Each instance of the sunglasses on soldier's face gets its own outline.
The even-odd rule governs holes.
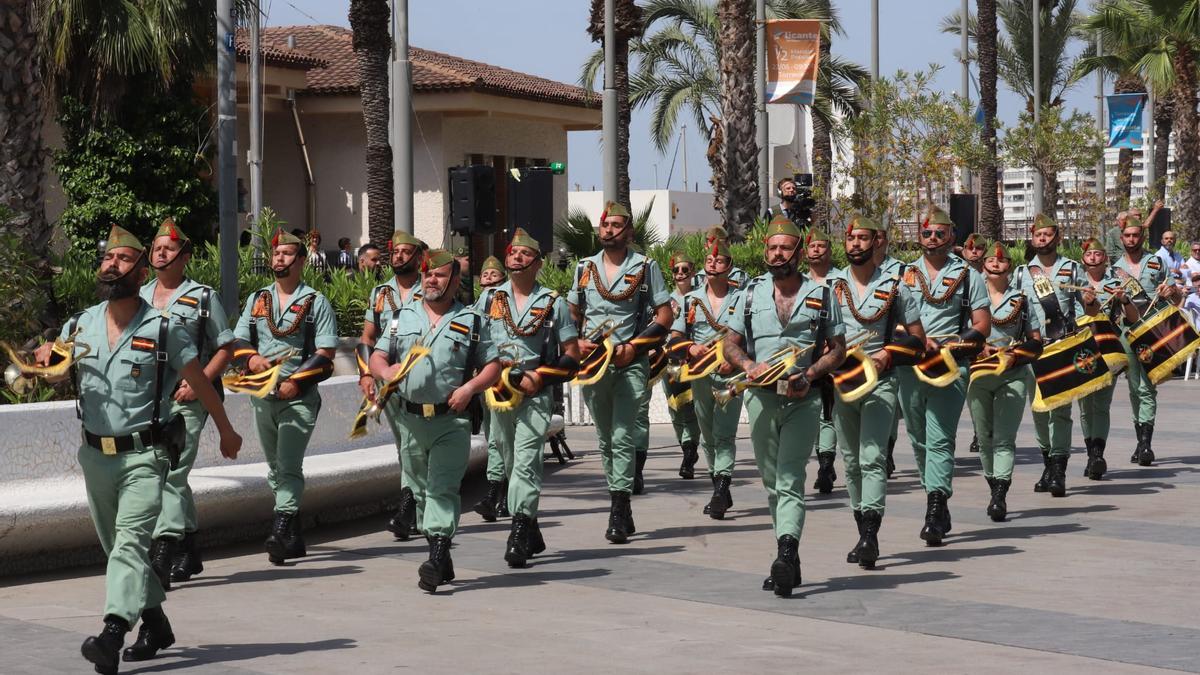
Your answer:
[[[921,236],[925,238],[936,239],[942,239],[946,238],[947,234],[941,230],[931,229],[923,229],[921,232]]]
[[[674,274],[691,274],[691,267],[684,265],[680,265],[673,268]]]

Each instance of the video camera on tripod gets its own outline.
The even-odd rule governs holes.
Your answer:
[[[799,173],[793,175],[793,180],[796,187],[796,195],[793,201],[792,218],[796,225],[802,229],[810,228],[812,224],[812,209],[817,205],[812,193],[813,187],[813,175],[809,173]]]

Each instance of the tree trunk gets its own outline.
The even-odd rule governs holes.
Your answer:
[[[758,205],[758,150],[755,135],[755,106],[754,73],[755,40],[753,18],[753,3],[749,0],[718,0],[718,14],[720,29],[721,105],[724,124],[725,201],[723,214],[726,227],[736,236],[740,236],[756,220]]]
[[[710,117],[711,127],[710,140],[706,155],[711,171],[710,182],[713,192],[713,206],[716,211],[723,214],[725,206],[725,178],[723,122],[718,117]]]
[[[1176,81],[1173,95],[1175,110],[1174,128],[1177,136],[1176,155],[1176,181],[1182,185],[1173,219],[1185,226],[1189,240],[1196,241],[1200,236],[1200,131],[1198,127],[1195,59],[1196,55],[1188,44],[1177,44],[1173,63]]]
[[[1042,212],[1056,221],[1058,220],[1057,209],[1057,203],[1059,195],[1059,182],[1056,171],[1047,175],[1043,175],[1042,193],[1043,197],[1042,202]]]
[[[15,233],[34,257],[45,260],[51,231],[46,222],[42,186],[45,169],[46,152],[42,143],[42,130],[45,117],[45,94],[41,72],[41,62],[33,16],[33,2],[7,2],[0,6],[0,66],[6,74],[0,83],[0,203],[12,211],[11,217],[0,223],[0,231]]]
[[[1154,147],[1154,166],[1155,184],[1151,188],[1150,199],[1163,199],[1166,193],[1166,184],[1168,167],[1169,141],[1173,126],[1174,111],[1174,101],[1170,93],[1156,98],[1153,116],[1155,128]]]
[[[630,179],[629,172],[630,154],[629,150],[630,138],[631,110],[629,99],[629,40],[619,36],[615,41],[615,58],[614,75],[617,104],[617,201],[632,208],[630,200]]]
[[[387,0],[352,0],[349,15],[353,33],[353,46],[356,56],[366,138],[368,232],[371,243],[385,247],[396,228],[394,206],[392,151],[388,138],[389,116],[388,60],[392,44],[390,33],[390,11]]]
[[[1115,192],[1116,210],[1123,210],[1127,208],[1131,198],[1131,192],[1133,172],[1133,150],[1125,147],[1118,150],[1118,159]],[[1114,94],[1138,93],[1144,90],[1139,78],[1133,75],[1125,74],[1118,77],[1114,83]]]
[[[981,105],[984,115],[984,125],[981,132],[983,141],[988,151],[988,159],[979,172],[980,196],[980,229],[991,240],[1000,240],[1003,236],[1003,213],[998,200],[997,176],[998,172],[997,145],[995,123],[997,100],[996,0],[978,0],[977,5],[978,16],[977,43],[979,58]]]
[[[832,196],[832,146],[831,131],[819,117],[811,115],[813,130],[812,165],[816,203],[812,210],[812,223],[814,227],[830,231],[829,212]],[[829,31],[830,38],[821,40],[819,55],[820,62],[826,62],[831,54],[831,44],[833,31]]]

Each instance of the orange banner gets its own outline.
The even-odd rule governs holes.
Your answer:
[[[766,22],[767,65],[766,94],[768,103],[790,103],[800,105],[811,105],[814,99],[820,44],[820,32],[821,22],[816,20],[775,20]]]

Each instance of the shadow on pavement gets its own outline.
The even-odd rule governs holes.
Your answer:
[[[816,583],[811,586],[803,585],[794,591],[791,599],[801,599],[826,593],[850,590],[876,590],[893,589],[920,583],[942,581],[959,578],[958,574],[942,571],[906,574],[893,574],[881,573],[881,569],[874,572],[864,572],[860,575],[835,577]]]
[[[1023,552],[1023,550],[1014,546],[1005,545],[982,548],[965,548],[952,546],[932,547],[901,552],[889,555],[882,555],[877,563],[877,570],[887,570],[892,568],[931,563],[956,562],[961,560],[1002,555],[1011,555]],[[864,574],[871,574],[871,571],[864,571]]]
[[[362,568],[356,565],[346,565],[331,567],[313,567],[298,565],[293,562],[283,566],[272,566],[268,568],[238,572],[225,576],[200,576],[197,581],[183,582],[173,587],[172,594],[178,589],[190,589],[246,583],[277,581],[308,578],[319,578],[362,573]],[[335,560],[339,557],[335,554],[326,556],[310,556],[300,560],[311,562],[319,560]]]
[[[138,673],[164,672],[197,666],[203,664],[217,664],[252,659],[267,656],[291,655],[317,651],[326,651],[338,649],[352,649],[358,647],[355,639],[337,638],[314,642],[279,643],[212,644],[168,650],[159,656],[163,659],[175,659],[167,663],[151,664],[123,672]]]

